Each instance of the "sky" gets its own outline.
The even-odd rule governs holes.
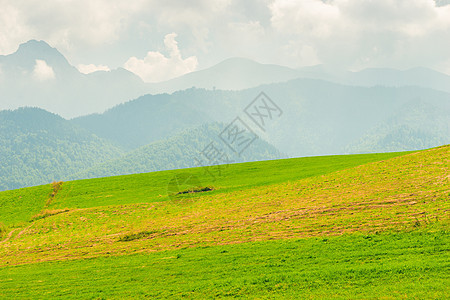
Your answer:
[[[450,74],[450,0],[227,0],[132,0],[0,0],[0,56],[15,52],[19,45],[31,39],[44,40],[64,54],[71,64],[84,73],[123,67],[137,74],[146,82],[162,81],[200,69],[204,69],[231,57],[244,57],[263,63],[279,64],[293,68],[321,64],[331,67],[356,70],[372,67],[386,67],[404,69],[421,66],[431,68]],[[38,68],[47,76],[52,76],[42,63]]]

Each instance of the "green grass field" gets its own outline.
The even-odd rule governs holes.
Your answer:
[[[231,165],[221,168],[221,175],[214,180],[200,168],[67,182],[0,193],[0,220],[3,224],[0,234],[0,297],[5,298],[150,298],[211,298],[234,297],[257,298],[350,298],[371,299],[418,298],[441,299],[449,298],[449,220],[450,198],[449,170],[450,146],[445,146],[424,151],[414,152],[302,158]],[[167,197],[168,184],[175,175],[187,172],[196,176],[202,187],[214,187],[213,191]]]
[[[91,259],[26,265],[0,269],[0,296],[10,297],[15,295],[32,299],[63,297],[72,298],[115,299],[144,297],[161,298],[210,298],[233,297],[275,298],[279,297],[295,299],[304,298],[388,298],[422,298],[444,299],[449,297],[448,285],[450,278],[450,239],[448,233],[442,232],[425,233],[421,232],[369,235],[357,234],[326,238],[295,239],[210,247],[192,248],[115,257],[104,257]]]

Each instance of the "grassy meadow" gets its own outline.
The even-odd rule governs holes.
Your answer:
[[[297,180],[329,173],[371,162],[383,160],[406,154],[410,152],[395,152],[391,153],[312,157],[245,163],[216,167],[206,170],[202,168],[195,168],[180,170],[154,172],[141,174],[65,182],[52,202],[51,208],[85,208],[112,205],[138,203],[160,202],[168,200],[168,185],[171,179],[180,174],[188,173],[194,175],[205,186],[215,186],[215,193],[225,193],[259,186]],[[22,222],[27,222],[44,209],[47,201],[53,191],[52,185],[41,186],[0,192],[0,222],[6,225],[12,225]]]
[[[447,288],[450,284],[449,233],[450,186],[449,182],[450,146],[444,146],[423,151],[395,153],[315,157],[237,164],[222,167],[219,175],[214,178],[200,168],[66,182],[0,193],[0,259],[0,297],[7,298],[155,298],[213,298],[234,297],[257,298],[384,298],[419,298],[444,299],[450,296]],[[167,196],[167,191],[170,180],[184,172],[196,177],[201,187],[213,187],[212,191]]]

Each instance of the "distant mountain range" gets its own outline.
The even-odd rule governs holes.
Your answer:
[[[3,75],[0,79],[0,109],[15,108],[24,106],[39,107],[67,118],[94,112],[102,111],[111,106],[147,93],[147,87],[138,76],[124,69],[119,69],[108,72],[97,72],[85,75],[79,72],[75,67],[71,66],[62,54],[44,42],[32,40],[20,46],[15,53],[5,56],[0,56],[0,70]]]
[[[235,133],[244,128],[256,141],[235,161],[247,161],[299,156],[412,150],[428,148],[450,143],[450,76],[427,69],[419,68],[403,71],[384,69],[370,69],[355,73],[330,70],[323,66],[308,67],[297,70],[275,65],[265,65],[241,58],[230,59],[208,69],[195,72],[164,82],[153,84],[144,83],[139,77],[123,69],[82,74],[57,51],[44,42],[31,41],[20,46],[16,53],[0,57],[0,109],[25,105],[40,107],[0,111],[0,190],[47,183],[51,181],[126,174],[193,166],[195,156],[211,141],[216,140],[220,134],[237,122],[243,124]],[[62,117],[47,111],[60,113]],[[155,94],[164,91],[173,93]],[[233,139],[231,131],[226,132]]]
[[[0,109],[15,108],[25,106],[36,106],[68,118],[76,117],[93,113],[101,113],[114,106],[146,94],[170,93],[194,87],[207,89],[240,90],[255,87],[264,84],[278,83],[298,78],[320,79],[346,85],[367,86],[420,86],[450,92],[450,76],[425,68],[417,68],[404,71],[389,69],[369,69],[358,72],[353,72],[330,70],[323,66],[318,66],[295,69],[276,65],[262,64],[243,58],[231,58],[207,69],[194,72],[161,83],[145,83],[136,75],[122,68],[110,71],[99,71],[88,74],[83,74],[70,64],[60,52],[43,41],[32,40],[21,45],[15,53],[0,57]]]
[[[192,89],[177,92],[170,95],[147,95],[117,106],[103,113],[67,120],[41,109],[31,108],[0,112],[0,185],[0,190],[40,184],[52,181],[124,174],[192,166],[194,155],[205,147],[205,142],[212,136],[217,137],[218,128],[213,122],[220,122],[226,126],[238,117],[256,134],[268,142],[257,144],[257,148],[247,153],[238,161],[249,161],[298,156],[395,151],[421,149],[450,143],[450,94],[426,88],[412,87],[363,87],[347,86],[315,79],[297,79],[282,83],[276,83],[239,91]],[[267,125],[264,133],[243,111],[262,90],[283,110],[281,116],[274,115],[272,120],[266,118]]]
[[[147,95],[113,108],[102,114],[95,114],[73,119],[72,122],[101,137],[110,140],[123,149],[133,149],[161,139],[186,128],[213,121],[228,123],[239,116],[256,132],[284,153],[294,156],[340,154],[351,152],[395,151],[416,149],[417,143],[409,143],[407,138],[395,145],[378,144],[373,140],[372,148],[364,146],[361,139],[376,136],[379,141],[382,135],[389,135],[393,129],[403,126],[414,129],[411,134],[420,129],[430,137],[419,148],[431,147],[450,142],[450,94],[430,89],[417,87],[386,87],[382,86],[368,87],[348,86],[315,79],[295,79],[287,82],[270,84],[239,91],[231,91],[192,89],[177,92],[170,95]],[[262,90],[282,109],[283,113],[279,118],[267,119],[267,129],[263,133],[243,111]],[[415,139],[420,137],[409,137]]]
[[[323,79],[330,81],[347,85],[362,86],[368,87],[373,86],[400,87],[413,86],[429,88],[450,93],[450,76],[430,69],[419,67],[401,71],[399,70],[384,68],[375,68],[367,69],[357,72],[333,72],[327,73],[326,69],[320,66],[317,69],[323,69],[323,73],[319,72],[316,78],[314,75],[306,73],[304,77]],[[335,74],[332,76],[328,74]],[[320,74],[325,74],[324,76]]]

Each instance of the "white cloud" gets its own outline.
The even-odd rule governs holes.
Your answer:
[[[358,68],[372,66],[385,66],[402,68],[420,65],[433,67],[447,61],[450,48],[450,0],[245,0],[169,0],[165,1],[149,0],[122,1],[118,0],[15,0],[0,0],[0,54],[7,54],[16,50],[19,44],[30,39],[45,40],[62,52],[75,64],[88,61],[98,64],[105,64],[114,68],[142,49],[143,45],[157,47],[153,42],[157,36],[169,32],[176,32],[183,37],[183,50],[196,55],[206,66],[231,56],[244,56],[266,62],[278,63],[294,67],[316,62],[341,65],[347,68]],[[175,74],[184,73],[187,62],[175,64],[170,55],[163,55],[159,52],[153,52],[144,59],[131,58],[126,63],[149,80],[160,80],[157,75],[144,75],[151,73],[142,61],[158,62],[163,69],[174,70],[166,66],[173,63],[182,69]],[[162,78],[168,78],[172,72],[160,74]],[[194,60],[190,59],[190,66],[194,66]]]
[[[321,63],[320,59],[319,59],[315,49],[309,45],[304,44],[300,41],[291,41],[286,45],[282,49],[283,56],[288,57],[295,57],[296,61],[295,60],[296,65],[301,66],[310,66],[317,65]]]
[[[255,40],[263,38],[265,35],[265,31],[263,27],[261,26],[260,22],[255,21],[252,21],[248,22],[237,22],[229,23],[228,26],[229,35],[235,37],[239,38],[243,36],[247,36],[247,39]],[[246,41],[240,41],[242,42],[240,43],[244,42]]]
[[[6,0],[0,0],[0,29],[0,54],[8,54],[14,52],[17,48],[18,45],[25,40],[27,36],[31,36],[30,29],[26,26],[25,21],[24,13],[22,11]]]
[[[194,71],[197,67],[198,63],[197,58],[193,56],[183,59],[179,50],[177,41],[175,39],[177,35],[173,33],[165,35],[164,44],[169,56],[167,57],[159,52],[150,51],[142,60],[132,56],[124,65],[124,68],[138,75],[146,82],[157,82],[167,80]]]
[[[385,66],[401,68],[410,67],[421,65],[428,66],[433,66],[436,62],[445,60],[450,52],[450,6],[437,6],[433,0],[384,0],[370,1],[348,0],[332,0],[328,1],[316,0],[293,1],[289,0],[275,0],[269,6],[272,12],[271,25],[278,35],[282,36],[283,44],[291,46],[297,44],[301,47],[308,46],[315,50],[317,57],[322,63],[338,65],[348,68],[362,68],[374,66]],[[294,49],[289,58],[295,60],[302,51]],[[441,47],[434,47],[437,43]]]
[[[272,13],[271,21],[274,28],[287,33],[302,34],[306,33],[320,37],[328,37],[332,32],[335,24],[339,17],[340,13],[338,7],[318,0],[290,1],[288,0],[275,0],[270,6]]]
[[[77,69],[82,73],[87,74],[92,73],[98,71],[110,71],[110,69],[108,66],[102,65],[87,64],[89,65],[82,64],[78,64]]]
[[[55,74],[53,68],[46,63],[46,61],[42,60],[36,60],[32,75],[36,80],[41,81],[45,81],[50,80],[55,78]]]
[[[144,0],[129,1],[89,0],[47,0],[43,2],[38,0],[20,0],[16,1],[0,0],[0,29],[0,54],[6,54],[14,51],[19,43],[32,39],[40,39],[45,40],[59,49],[64,50],[87,45],[97,45],[116,40],[126,27],[131,17],[142,8]]]

